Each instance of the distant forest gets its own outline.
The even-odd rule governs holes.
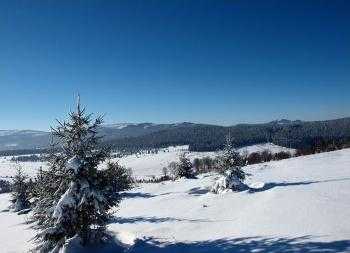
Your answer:
[[[198,124],[183,124],[176,127],[166,128],[132,137],[117,137],[112,134],[104,133],[104,138],[102,138],[102,145],[108,145],[112,150],[119,151],[132,152],[144,149],[150,149],[161,148],[176,145],[189,145],[190,151],[213,151],[222,149],[226,135],[230,134],[236,147],[240,147],[260,143],[271,142],[278,145],[303,150],[308,150],[331,145],[342,147],[346,146],[350,144],[350,118],[343,118],[334,120],[309,122],[284,120],[271,122],[263,124],[241,124],[228,127],[212,125]],[[46,153],[47,149],[25,149],[17,150],[0,151],[0,155],[19,155],[37,153],[35,154]]]
[[[213,151],[222,149],[226,135],[230,134],[236,147],[240,147],[260,143],[268,142],[287,147],[299,149],[309,149],[318,145],[324,145],[321,143],[334,143],[340,145],[350,143],[350,118],[344,118],[335,120],[310,122],[294,121],[275,121],[264,124],[242,124],[230,127],[195,124],[156,132],[141,136],[106,141],[106,143],[114,149],[121,150],[128,150],[166,147],[173,145],[189,145],[190,151]]]

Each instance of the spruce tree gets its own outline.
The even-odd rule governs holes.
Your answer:
[[[244,164],[243,160],[239,153],[236,150],[233,145],[230,135],[226,136],[226,142],[224,148],[222,156],[219,157],[219,172],[224,175],[216,181],[212,186],[211,191],[215,193],[220,193],[225,192],[229,190],[239,191],[240,190],[246,189],[246,186],[242,183],[245,178],[245,173],[242,167]]]
[[[90,244],[103,242],[109,238],[105,228],[109,217],[109,209],[119,203],[120,197],[114,184],[116,180],[105,181],[110,174],[111,167],[104,170],[98,170],[97,166],[111,156],[109,150],[100,148],[99,142],[98,129],[102,122],[102,117],[92,120],[92,115],[87,115],[78,102],[76,111],[69,114],[69,120],[62,123],[58,121],[59,126],[51,130],[57,142],[49,160],[50,168],[40,174],[42,182],[38,187],[36,205],[34,209],[32,218],[35,223],[34,227],[40,230],[34,239],[38,244],[36,250],[43,252],[58,252],[69,239],[78,238],[83,246]]]
[[[176,178],[180,178],[183,177],[188,178],[192,178],[194,177],[194,173],[192,169],[192,165],[191,161],[187,158],[185,153],[181,153],[179,157],[179,161],[177,164],[176,162],[175,171],[176,169],[175,174],[174,172]]]
[[[219,158],[219,171],[220,173],[224,173],[228,170],[232,171],[238,179],[243,180],[245,179],[245,174],[243,170],[242,169],[243,164],[244,166],[244,162],[241,156],[234,147],[233,142],[230,135],[227,135],[222,155]]]
[[[21,210],[29,208],[30,204],[29,199],[28,178],[23,172],[21,167],[18,167],[15,175],[13,179],[12,188],[12,198],[11,200],[13,204],[12,207],[14,211],[21,211]]]

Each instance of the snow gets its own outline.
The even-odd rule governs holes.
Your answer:
[[[3,156],[5,157],[0,157],[0,179],[8,179],[16,174],[16,170],[18,166],[22,166],[23,172],[27,174],[28,176],[33,177],[35,176],[39,168],[42,167],[43,169],[47,167],[47,163],[45,162],[18,162],[18,163],[11,161],[12,156]]]
[[[243,190],[246,188],[246,184],[245,186],[241,181],[232,171],[229,170],[224,173],[226,174],[222,176],[217,180],[215,182],[212,186],[210,191],[218,194],[225,193],[234,190],[236,191]]]
[[[209,188],[218,175],[212,174],[201,175],[199,179],[183,179],[173,182],[166,182],[159,184],[144,184],[130,192],[128,197],[121,204],[120,210],[117,214],[120,222],[111,225],[112,229],[132,232],[139,238],[161,238],[161,244],[182,242],[188,245],[194,244],[199,241],[209,242],[215,240],[256,237],[257,238],[276,238],[282,241],[291,240],[291,242],[300,243],[298,238],[303,238],[306,246],[313,242],[323,242],[325,247],[332,242],[346,240],[347,250],[330,252],[350,252],[350,149],[339,151],[272,162],[264,164],[248,166],[245,170],[253,175],[247,180],[247,185],[252,184],[260,188],[258,192],[243,191],[237,193],[233,192],[217,195],[209,193]]]
[[[207,156],[213,158],[220,154],[220,152],[188,152],[188,145],[184,145],[182,146],[170,147],[165,149],[161,149],[157,154],[143,154],[131,155],[120,158],[114,160],[119,162],[122,165],[132,169],[134,175],[138,178],[143,178],[158,177],[162,175],[162,168],[168,166],[169,163],[173,161],[178,161],[179,156],[182,152],[186,152],[188,158],[192,161],[196,158],[203,158]],[[292,149],[283,147],[270,143],[263,143],[249,146],[241,148],[238,150],[241,154],[244,152],[248,152],[248,154],[255,152],[262,152],[265,150],[269,150],[272,154],[277,153],[282,151],[289,152],[294,155],[295,151],[296,150]]]
[[[19,145],[16,143],[11,143],[9,144],[5,144],[6,147],[15,147]]]
[[[10,203],[11,194],[0,194],[0,251],[6,253],[15,253],[26,252],[33,246],[29,240],[36,234],[34,232],[26,222],[28,215],[18,215],[13,212],[6,211]]]
[[[270,151],[273,155],[274,154],[281,152],[288,152],[292,154],[293,156],[296,152],[296,150],[291,148],[288,148],[276,145],[272,143],[260,143],[262,144],[257,144],[241,148],[238,150],[241,154],[245,152],[246,152],[249,154],[253,153],[254,152],[258,152],[260,153],[266,150]]]
[[[124,193],[125,198],[115,210],[114,219],[107,227],[124,245],[129,245],[128,252],[156,253],[205,252],[238,252],[242,253],[255,252],[269,253],[286,252],[290,253],[301,252],[313,253],[328,252],[350,252],[350,149],[336,151],[247,166],[244,170],[250,174],[245,182],[251,189],[238,192],[227,192],[223,194],[214,194],[209,191],[213,183],[220,177],[216,174],[202,174],[196,179],[182,179],[154,184],[141,184],[132,190]],[[26,252],[32,245],[28,240],[35,234],[24,222],[27,215],[19,215],[9,212],[0,212],[0,240],[1,252]],[[130,162],[139,161],[136,173],[146,174],[157,172],[151,170],[152,162],[158,169],[160,161],[165,163],[176,156],[172,153],[180,152],[178,148],[174,148],[174,152],[167,152],[130,159]],[[9,204],[9,194],[0,194],[0,210],[6,209]],[[142,160],[149,167],[149,171],[142,173]]]
[[[72,190],[76,186],[72,183],[71,182],[70,188],[62,195],[54,209],[53,216],[54,217],[58,219],[62,216],[62,211],[67,207],[72,207],[76,206],[76,202],[73,195]]]
[[[162,175],[162,168],[168,166],[169,163],[173,161],[178,161],[180,154],[188,151],[188,145],[171,147],[165,149],[161,149],[157,154],[139,154],[126,156],[118,159],[114,159],[114,161],[118,161],[122,165],[126,167],[131,168],[135,177],[139,178],[143,178],[158,177]],[[188,152],[188,158],[192,161],[195,157],[202,158],[206,156],[214,157],[216,154],[213,152]]]
[[[74,171],[75,174],[78,174],[79,170],[81,169],[82,163],[80,159],[77,157],[75,156],[73,157],[67,161],[67,168],[73,171]]]
[[[41,131],[29,130],[0,130],[0,136],[6,136],[18,134],[29,134],[35,136],[40,136],[48,134],[48,132]]]
[[[146,153],[130,155],[120,158],[113,159],[113,161],[117,161],[122,165],[132,169],[133,175],[137,178],[149,178],[162,176],[162,168],[167,166],[171,161],[178,161],[179,156],[182,152],[186,152],[188,157],[192,162],[194,158],[202,158],[208,156],[213,158],[221,153],[219,152],[188,152],[188,145],[181,146],[177,146],[160,149],[157,154],[148,154]],[[253,152],[261,152],[265,150],[270,150],[273,154],[282,151],[288,151],[294,154],[295,150],[275,145],[271,143],[265,143],[245,147],[238,150],[241,154],[246,151],[250,154]],[[0,157],[0,177],[10,177],[14,175],[16,171],[15,169],[17,165],[14,162],[10,161],[11,157]],[[35,176],[36,173],[39,167],[46,168],[48,164],[45,162],[19,162],[18,164],[22,166],[24,172],[30,176]],[[104,163],[101,167],[105,166]]]
[[[134,126],[138,124],[130,123],[116,123],[114,124],[105,124],[102,126],[109,128],[113,128],[118,129],[120,130],[129,126]]]
[[[6,136],[14,134],[18,132],[20,130],[0,130],[0,136]]]

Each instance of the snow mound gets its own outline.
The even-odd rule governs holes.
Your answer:
[[[217,194],[225,193],[231,191],[239,191],[244,190],[247,188],[245,184],[235,175],[233,171],[229,170],[227,170],[224,175],[219,178],[212,186],[210,191]]]
[[[248,185],[248,186],[250,189],[259,190],[264,188],[265,184],[264,182],[255,182]]]

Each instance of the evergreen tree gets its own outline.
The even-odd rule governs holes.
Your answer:
[[[219,159],[219,169],[223,176],[218,179],[212,186],[211,191],[215,193],[220,193],[225,192],[229,190],[233,190],[236,191],[246,189],[246,186],[242,183],[245,178],[245,173],[242,168],[243,164],[244,164],[243,160],[240,155],[235,149],[233,145],[229,134],[226,138],[226,141],[222,156]]]
[[[12,189],[12,198],[11,200],[13,204],[12,207],[14,211],[21,211],[21,210],[29,208],[30,204],[29,199],[28,178],[23,172],[21,167],[18,167],[15,175],[13,180]]]
[[[180,178],[183,177],[188,178],[192,178],[194,177],[194,173],[192,169],[192,165],[191,161],[187,158],[185,153],[181,153],[179,157],[179,162],[175,164],[175,170],[173,173],[176,178]]]
[[[111,174],[111,166],[104,170],[98,170],[97,166],[110,157],[110,152],[99,147],[99,138],[97,131],[103,120],[99,117],[93,121],[91,115],[87,115],[78,102],[77,110],[69,114],[69,120],[62,123],[58,121],[59,126],[51,130],[58,141],[60,152],[52,153],[50,157],[50,166],[48,170],[41,172],[40,177],[42,181],[38,186],[37,195],[38,195],[32,218],[35,223],[34,227],[40,230],[34,239],[38,244],[37,250],[41,252],[58,252],[67,241],[73,237],[78,238],[82,245],[103,242],[109,238],[106,232],[106,223],[109,217],[109,209],[119,203],[121,197],[116,191],[122,189],[114,186],[113,177],[106,181]]]
[[[227,135],[225,145],[223,150],[223,154],[219,157],[219,164],[218,168],[220,173],[224,173],[228,170],[232,171],[236,177],[240,180],[244,180],[245,178],[245,174],[243,170],[242,169],[243,164],[244,166],[244,161],[240,155],[234,147],[232,140],[230,135]]]
[[[100,173],[100,177],[101,182],[103,182],[109,187],[105,190],[110,192],[111,193],[105,195],[114,198],[114,194],[118,194],[121,191],[123,191],[131,189],[134,183],[134,180],[132,176],[131,170],[124,167],[119,164],[120,163],[108,161],[106,169]]]

